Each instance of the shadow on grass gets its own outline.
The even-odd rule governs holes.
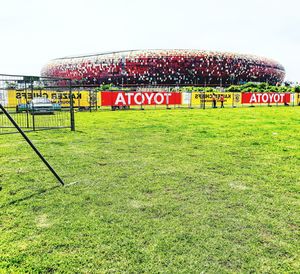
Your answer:
[[[57,188],[58,188],[62,187],[60,185],[56,185],[52,187],[47,189],[39,190],[39,191],[34,193],[21,198],[19,198],[15,200],[9,202],[2,205],[0,205],[0,209],[6,208],[12,205],[15,205],[19,203],[30,199],[39,195],[47,193]]]

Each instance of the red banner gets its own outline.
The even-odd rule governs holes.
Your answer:
[[[175,92],[101,92],[101,106],[119,106],[140,105],[177,105],[181,104],[181,93]]]
[[[290,103],[291,99],[291,94],[289,93],[267,93],[269,92],[261,93],[255,93],[245,92],[247,93],[242,93],[242,104],[272,104],[276,103],[281,104],[287,103],[286,104]]]

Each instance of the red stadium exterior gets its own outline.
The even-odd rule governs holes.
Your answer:
[[[196,50],[133,50],[129,51],[124,51],[60,58],[51,61],[42,69],[41,76],[70,78],[76,82],[83,84],[95,85],[104,84],[113,84],[119,86],[161,85],[165,86],[180,85],[227,85],[248,82],[268,82],[272,84],[280,83],[284,80],[285,74],[285,69],[281,64],[273,60],[252,55],[237,54],[233,53]]]

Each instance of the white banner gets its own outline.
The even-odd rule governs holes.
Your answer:
[[[1,105],[6,106],[8,103],[8,92],[5,90],[0,90],[0,104],[3,104]]]
[[[189,93],[186,92],[182,93],[182,100],[183,104],[185,104],[190,105],[191,103],[191,97],[192,93]]]

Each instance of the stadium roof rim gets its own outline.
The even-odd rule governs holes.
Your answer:
[[[276,63],[278,63],[277,61],[271,58],[264,57],[253,54],[248,54],[233,52],[222,51],[214,50],[193,49],[192,49],[132,49],[134,50],[130,50],[110,51],[104,52],[78,55],[74,55],[56,58],[51,60],[52,61],[68,59],[73,59],[89,57],[103,55],[121,53],[129,52],[142,51],[171,51],[175,50],[188,51],[204,51],[210,53],[212,53],[233,54],[245,57],[260,58]]]
[[[171,51],[175,50],[182,51],[202,51],[214,53],[222,53],[224,54],[229,53],[239,55],[243,55],[257,57],[259,56],[252,54],[246,54],[234,52],[228,52],[215,50],[211,50],[193,49],[134,49],[133,50],[129,50],[109,51],[97,53],[94,53],[77,55],[73,55],[62,57],[51,59],[54,60],[67,59],[74,58],[78,58],[89,57],[94,56],[111,54],[128,52],[143,51]]]
[[[53,59],[54,60],[66,59],[73,58],[79,58],[95,56],[101,55],[112,54],[126,52],[143,51],[140,49],[136,49],[134,50],[127,50],[115,51],[111,51],[96,53],[88,54],[78,55],[74,55],[62,57]]]

